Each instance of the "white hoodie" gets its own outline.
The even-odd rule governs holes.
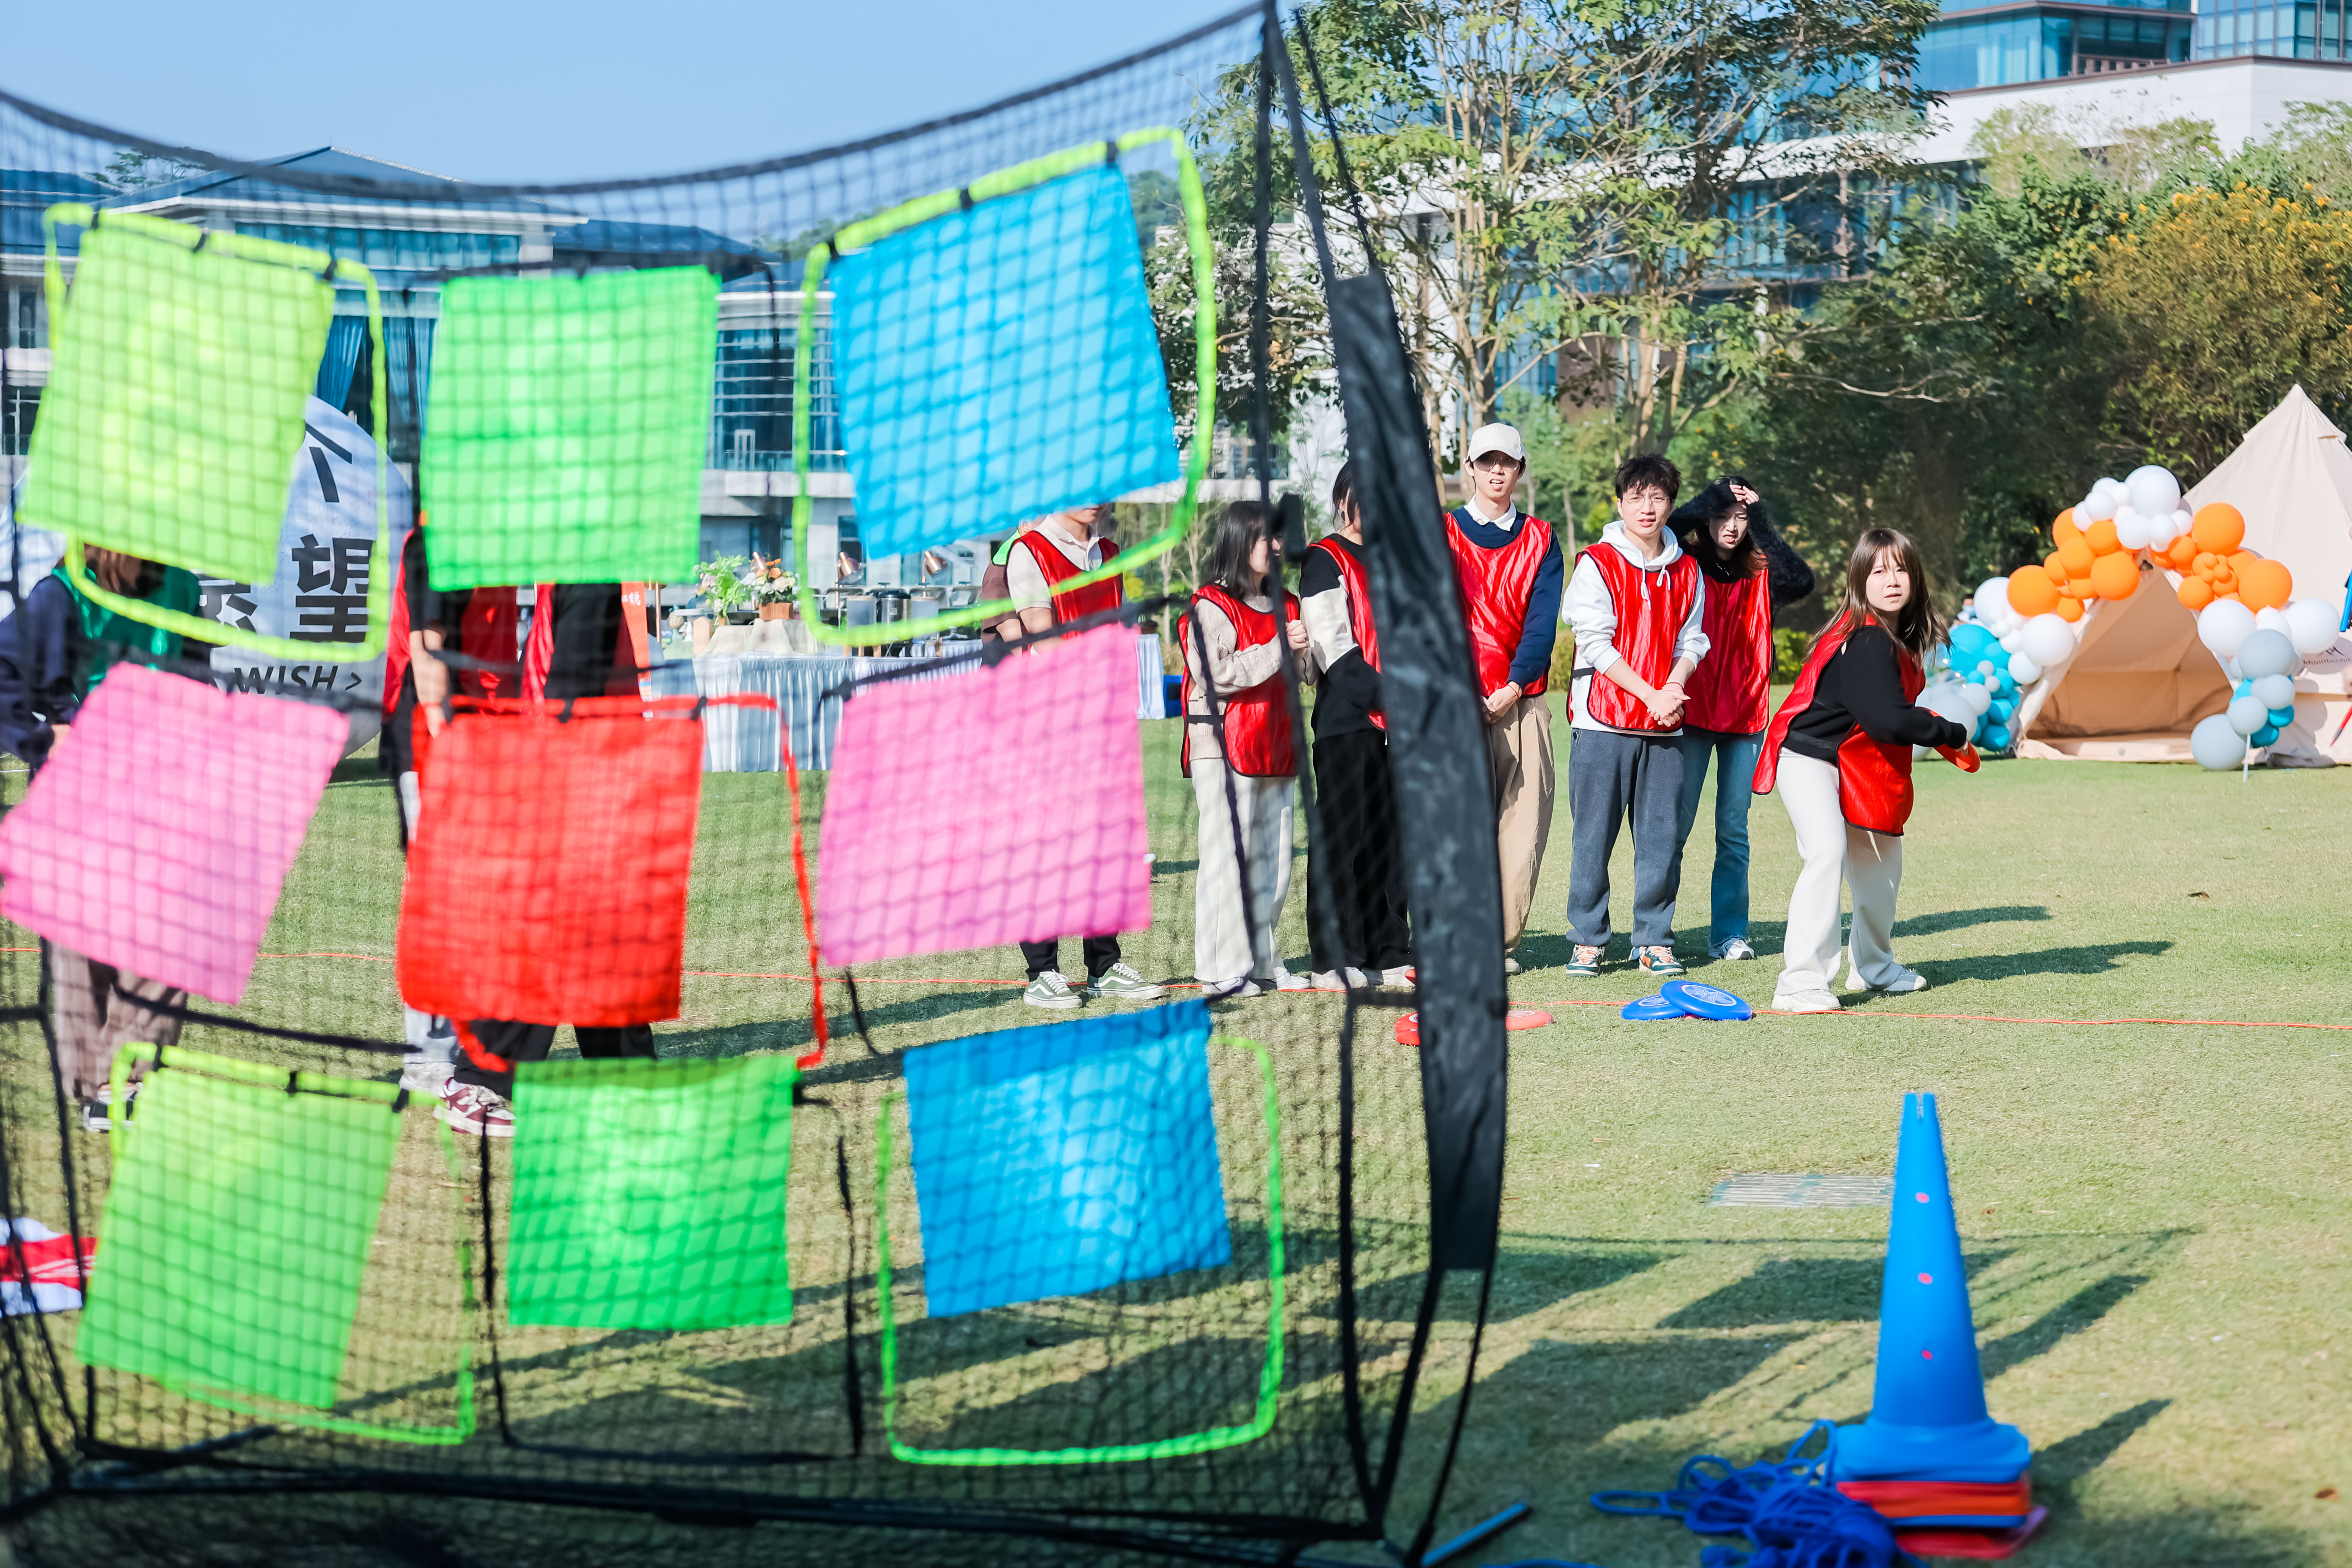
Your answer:
[[[1609,668],[1621,658],[1612,642],[1618,625],[1614,603],[1598,567],[1579,554],[1562,597],[1561,619],[1570,627],[1575,646],[1575,668],[1582,674],[1571,683],[1572,728],[1623,733],[1590,718],[1586,692],[1593,672]],[[1645,600],[1654,588],[1663,593],[1664,571],[1685,553],[1671,530],[1661,531],[1661,553],[1647,561],[1618,521],[1607,524],[1597,548],[1612,548],[1642,571],[1642,591]],[[1707,652],[1710,642],[1702,628],[1706,576],[1702,574],[1687,616],[1675,639],[1675,657],[1696,661]],[[1642,731],[1643,734],[1680,733],[1676,731]]]

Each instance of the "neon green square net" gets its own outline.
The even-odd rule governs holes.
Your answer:
[[[334,1405],[358,1310],[360,1286],[398,1141],[400,1117],[381,1101],[228,1081],[168,1067],[151,1073],[139,1093],[135,1118],[118,1129],[114,1169],[78,1351],[86,1363],[152,1377],[176,1388],[247,1392],[320,1409]]]
[[[429,571],[436,588],[559,583],[690,580],[698,554],[701,472],[707,447],[717,347],[717,279],[703,268],[673,268],[580,278],[457,278],[445,290],[436,334],[420,464]]]
[[[791,1314],[785,1224],[795,1063],[787,1056],[763,1056],[721,1060],[585,1059],[521,1065],[517,1073],[508,1317],[513,1323],[656,1330],[693,1330],[786,1322]]]
[[[333,289],[310,272],[99,226],[83,232],[72,289],[53,337],[53,364],[32,440],[21,515],[29,524],[205,574],[248,583],[268,582],[275,571],[290,479],[333,310]]]

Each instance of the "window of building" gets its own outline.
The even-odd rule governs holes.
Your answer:
[[[797,331],[760,326],[722,330],[719,334],[709,463],[711,468],[738,470],[790,470],[793,467],[793,382]],[[821,471],[843,471],[846,466],[830,361],[829,332],[820,328],[814,347],[814,394],[810,409],[812,468]]]
[[[27,455],[41,392],[39,387],[8,384],[5,389],[5,399],[0,399],[0,456],[19,457]]]

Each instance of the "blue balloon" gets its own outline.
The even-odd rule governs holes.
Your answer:
[[[1988,683],[2000,696],[2006,697],[2013,696],[2017,690],[2014,679],[2003,667],[1997,669]]]
[[[2294,715],[2292,706],[2270,710],[2268,716],[2269,726],[2283,730],[2293,723]]]
[[[1981,731],[1979,737],[1979,742],[1983,748],[1996,752],[2007,750],[2011,743],[2011,733],[2006,725],[1988,722]]]
[[[1988,627],[1979,623],[1961,623],[1951,629],[1948,639],[1952,647],[1968,652],[1978,653],[1987,646],[1997,643],[1998,639]]]
[[[1996,699],[1990,706],[1986,716],[1988,722],[1996,725],[2007,725],[2014,714],[2016,704],[2008,699]]]
[[[2232,693],[2233,698],[2251,694],[2252,683],[2251,679],[2240,680]]]
[[[2248,738],[2249,745],[2259,748],[2273,744],[2279,739],[2279,731],[2274,725],[2266,724],[2251,734]]]

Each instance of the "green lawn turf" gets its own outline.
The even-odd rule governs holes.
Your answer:
[[[1525,1498],[1537,1516],[1468,1562],[1556,1555],[1622,1568],[1695,1562],[1698,1542],[1665,1521],[1601,1520],[1582,1500],[1598,1487],[1663,1488],[1689,1452],[1759,1458],[1822,1416],[1850,1420],[1867,1410],[1883,1211],[1711,1208],[1712,1185],[1736,1172],[1887,1173],[1903,1091],[1937,1091],[1965,1230],[1993,1411],[2034,1439],[2037,1489],[2054,1519],[2024,1561],[2047,1564],[2352,1564],[2352,1500],[2315,1497],[2331,1484],[2352,1493],[2352,1272],[2345,1266],[2352,1032],[2134,1025],[2091,1028],[1923,1016],[2352,1022],[2338,831],[2352,809],[2352,771],[2217,775],[2180,767],[2003,763],[1974,777],[1922,763],[1897,941],[1901,956],[1935,983],[1924,994],[1859,1002],[1848,1016],[1633,1026],[1609,1007],[1649,989],[1621,965],[1592,981],[1560,976],[1569,828],[1563,802],[1514,1000],[1554,1010],[1554,1026],[1515,1036],[1506,1249],[1445,1529]],[[803,1048],[810,1002],[793,885],[782,784],[775,775],[706,776],[688,969],[683,1017],[658,1029],[666,1054]],[[397,1037],[389,955],[399,877],[389,790],[360,759],[331,785],[264,951],[350,956],[263,959],[242,1012],[255,1018]],[[882,1050],[1024,1022],[1017,952],[1006,950],[896,961],[859,975],[860,1010]],[[1193,810],[1173,765],[1174,725],[1147,725],[1146,769],[1156,865],[1154,928],[1127,940],[1128,957],[1153,978],[1190,975]],[[1784,812],[1768,798],[1754,810],[1757,963],[1703,962],[1710,805],[1690,844],[1683,954],[1699,976],[1766,1002],[1795,858]],[[1424,1442],[1452,1415],[1468,1325],[1450,1294],[1417,1428]],[[1219,1007],[1235,1032],[1310,1034],[1320,998],[1269,997]],[[1305,969],[1303,859],[1285,913],[1283,951]],[[862,1058],[841,986],[827,984],[839,1062]],[[823,778],[805,778],[813,852]],[[1390,1052],[1380,1012],[1360,1048]],[[1428,1481],[1423,1448],[1406,1490]]]

